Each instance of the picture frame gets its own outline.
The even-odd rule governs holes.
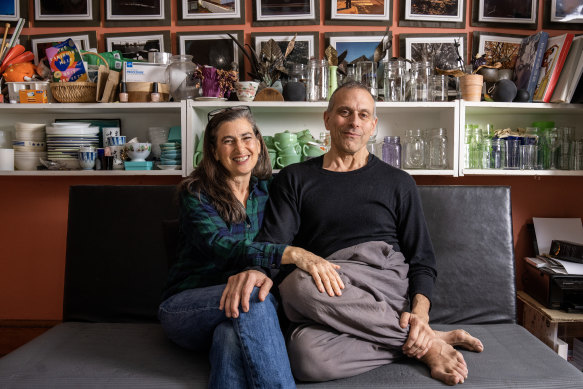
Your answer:
[[[105,27],[118,27],[127,26],[131,27],[154,26],[169,26],[171,18],[171,0],[142,0],[138,1],[130,0],[105,0],[104,8],[105,10]]]
[[[392,0],[378,0],[373,4],[366,8],[366,13],[359,13],[361,9],[352,5],[350,0],[328,0],[326,4],[325,24],[332,25],[349,25],[384,26],[392,24]]]
[[[465,9],[466,0],[453,0],[451,6],[440,9],[434,5],[438,4],[432,0],[401,0],[400,5],[400,13],[399,26],[408,27],[450,28],[465,28]]]
[[[368,60],[372,61],[373,59],[374,50],[384,37],[384,32],[380,31],[373,32],[362,32],[340,33],[325,33],[326,47],[331,46],[341,55],[345,50],[347,51],[346,62],[350,64],[353,61],[364,55]],[[388,51],[386,56],[383,60],[387,59],[392,55]]]
[[[491,32],[486,32],[474,31],[472,45],[472,59],[478,54],[485,54],[488,63],[502,62],[502,69],[514,69],[521,42],[528,35],[507,34]],[[509,58],[507,61],[504,61],[505,56]]]
[[[310,57],[315,57],[319,55],[319,34],[316,30],[311,32],[304,32],[298,33],[295,41],[295,45],[293,50],[287,58],[287,62],[296,63],[308,64]],[[252,46],[258,55],[261,51],[262,44],[269,41],[270,39],[274,39],[279,45],[284,54],[288,43],[293,38],[295,33],[289,32],[271,32],[267,33],[251,33]]]
[[[538,21],[538,0],[474,0],[472,3],[472,20],[471,25],[481,27],[493,27],[508,28],[511,23],[513,28],[518,28],[536,30]]]
[[[577,30],[583,30],[583,14],[581,9],[577,10],[573,5],[578,6],[580,9],[582,5],[576,2],[574,3],[562,0],[544,0],[543,24],[543,28],[552,29]]]
[[[45,57],[44,49],[51,46],[54,43],[62,42],[70,38],[74,40],[79,50],[88,50],[91,48],[97,48],[97,37],[95,31],[80,31],[82,32],[70,33],[71,34],[63,33],[35,35],[31,35],[30,40],[31,50],[34,55],[34,63],[38,64],[40,59]]]
[[[231,24],[245,24],[245,0],[233,0],[226,2],[222,5],[218,5],[214,2],[203,0],[201,2],[205,12],[200,9],[199,0],[178,0],[178,16],[177,25],[208,25]],[[222,0],[222,2],[227,0]]]
[[[121,51],[123,57],[135,60],[148,60],[148,51],[154,49],[160,52],[171,52],[171,48],[170,31],[140,31],[142,32],[124,33],[112,33],[104,34],[105,46],[106,51],[110,52],[116,50]]]
[[[253,17],[252,26],[310,25],[320,24],[320,7],[319,0],[296,0],[292,3],[288,3],[283,0],[252,0],[253,8]]]
[[[100,26],[100,4],[99,0],[62,0],[58,2],[53,0],[34,0],[33,4],[34,14],[34,25],[40,27],[64,27],[87,26]]]
[[[238,47],[226,33],[231,33],[239,42],[243,42],[243,30],[233,30],[231,31],[188,32],[180,32],[176,34],[177,45],[180,55],[188,54],[193,56],[193,61],[199,65],[210,65],[222,70],[229,70],[232,62],[237,62],[239,73],[242,76],[244,68],[243,66],[244,58]]]
[[[23,18],[27,20],[25,27],[28,23],[28,7],[29,3],[28,0],[3,0],[0,4],[0,22],[18,22],[19,18]]]
[[[465,64],[467,64],[467,35],[464,33],[456,34],[437,33],[433,34],[399,34],[399,56],[413,61],[432,60],[434,68],[438,68],[444,70],[458,69],[460,65],[457,61],[458,52],[456,50],[454,44],[456,40],[460,43],[459,52],[463,59]]]

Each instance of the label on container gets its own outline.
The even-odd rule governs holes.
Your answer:
[[[48,102],[46,90],[28,90],[24,89],[19,91],[19,97],[20,103],[46,103]]]

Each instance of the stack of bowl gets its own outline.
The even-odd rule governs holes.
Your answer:
[[[60,163],[64,168],[71,169],[80,169],[78,154],[81,146],[91,146],[95,148],[99,147],[99,127],[92,127],[90,122],[56,122],[46,126],[47,140],[47,153],[49,160]]]
[[[161,169],[166,170],[176,170],[181,169],[181,142],[167,142],[160,144],[161,152],[160,164],[157,166]]]
[[[37,170],[37,166],[42,166],[41,159],[47,159],[45,132],[45,124],[28,123],[18,122],[15,125],[15,139],[13,140],[14,156],[14,166],[16,170]]]
[[[155,160],[160,160],[161,156],[161,149],[160,145],[164,143],[168,142],[168,140],[170,129],[166,127],[148,127],[148,137],[151,144],[151,153]]]

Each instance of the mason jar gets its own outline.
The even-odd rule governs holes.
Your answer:
[[[425,154],[426,144],[422,137],[422,131],[419,129],[407,130],[403,148],[402,165],[404,169],[421,169],[426,167]]]

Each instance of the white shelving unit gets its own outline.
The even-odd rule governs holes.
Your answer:
[[[495,128],[520,128],[531,127],[533,122],[540,121],[554,121],[556,127],[575,127],[575,139],[583,138],[583,105],[579,104],[520,103],[470,102],[460,100],[459,142],[459,176],[470,175],[513,176],[583,176],[583,170],[515,170],[493,169],[464,169],[465,156],[464,151],[464,133],[466,124],[477,124],[484,128],[487,123],[494,124]]]

